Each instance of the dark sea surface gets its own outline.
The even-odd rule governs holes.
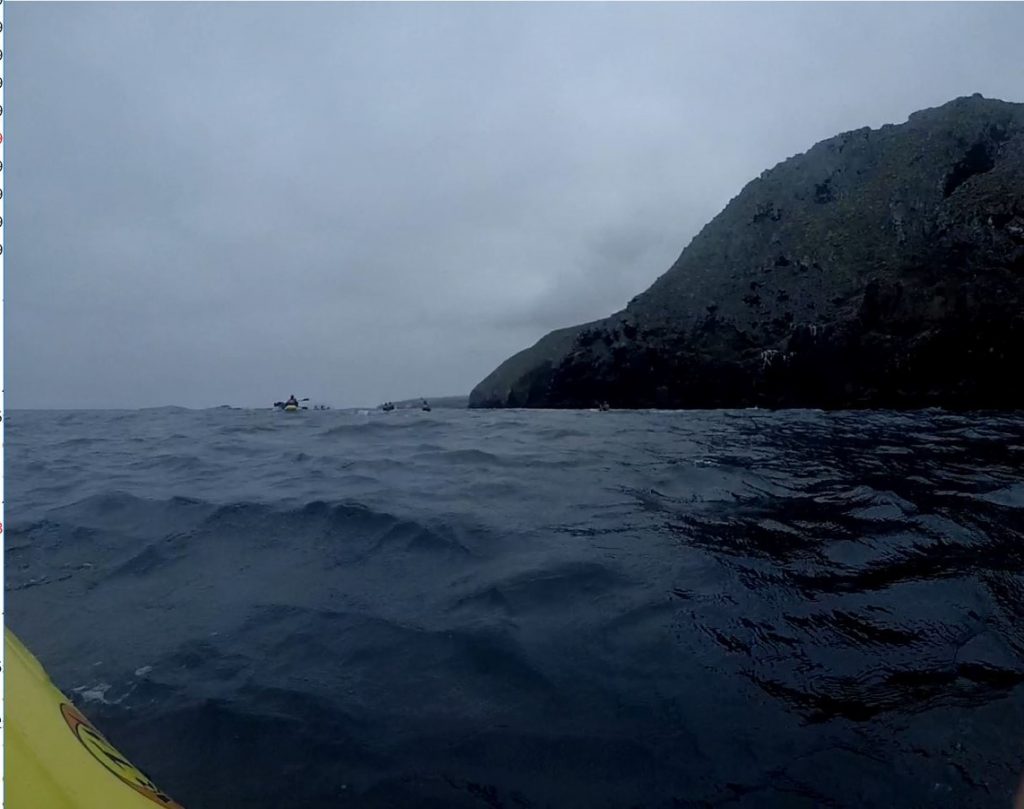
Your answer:
[[[188,809],[329,807],[1008,807],[1024,761],[1024,415],[789,411],[644,412],[498,411],[301,412],[160,409],[146,411],[10,412],[6,421],[7,620],[64,689],[127,755]]]

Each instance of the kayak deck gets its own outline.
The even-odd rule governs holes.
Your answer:
[[[180,805],[158,789],[146,775],[126,759],[52,683],[42,666],[9,629],[5,629],[5,806],[11,809],[153,809],[156,805],[168,809],[183,809]]]

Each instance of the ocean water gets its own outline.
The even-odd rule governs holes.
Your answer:
[[[10,412],[6,422],[6,618],[65,690],[125,753],[188,809],[327,807],[1008,807],[1024,761],[1024,414],[826,413],[812,411],[620,412],[493,411],[303,412],[162,409],[146,411]]]

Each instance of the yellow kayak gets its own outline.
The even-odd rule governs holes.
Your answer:
[[[299,409],[299,407],[295,405],[287,405],[283,408],[285,412],[297,412]]]
[[[5,806],[10,809],[152,809],[157,806],[167,809],[183,809],[180,805],[158,789],[148,777],[119,753],[89,721],[52,683],[42,666],[9,629],[5,629],[5,696],[6,718],[4,741],[5,769]]]

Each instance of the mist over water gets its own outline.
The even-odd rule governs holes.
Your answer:
[[[768,411],[658,412],[495,411],[303,412],[158,409],[145,411],[12,411],[7,420],[7,619],[57,682],[129,757],[188,809],[334,807],[1006,807],[1024,763],[1024,414]]]

